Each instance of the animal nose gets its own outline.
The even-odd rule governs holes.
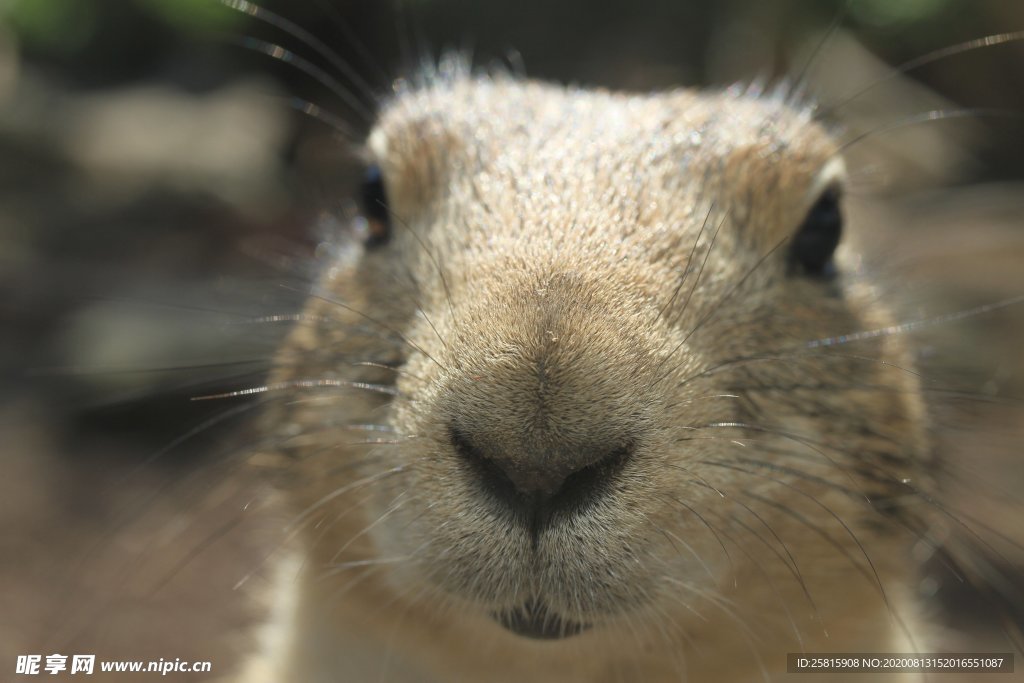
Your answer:
[[[550,511],[582,504],[597,496],[631,455],[634,445],[628,440],[579,446],[550,444],[546,446],[509,447],[508,444],[487,446],[481,445],[490,442],[485,438],[479,438],[453,427],[451,431],[451,441],[457,453],[468,462],[489,492],[515,509],[534,514],[542,510]]]

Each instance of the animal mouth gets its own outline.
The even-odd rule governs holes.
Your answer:
[[[541,602],[534,600],[529,600],[518,608],[499,611],[492,615],[498,623],[516,635],[539,640],[555,640],[574,636],[588,629],[590,625],[565,619],[558,615],[553,613]]]

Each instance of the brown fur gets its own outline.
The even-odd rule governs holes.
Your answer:
[[[245,681],[434,680],[438,681],[637,680],[749,681],[783,677],[787,651],[892,651],[927,648],[928,640],[909,601],[910,548],[926,520],[913,488],[924,486],[924,411],[909,356],[895,335],[844,346],[807,348],[808,341],[892,324],[877,292],[848,266],[852,254],[841,246],[837,280],[818,280],[790,272],[785,244],[825,186],[844,182],[837,144],[808,111],[789,106],[784,97],[681,91],[649,96],[625,95],[453,73],[399,95],[383,109],[366,151],[384,173],[393,220],[393,240],[377,250],[353,246],[325,276],[301,323],[278,356],[274,407],[264,421],[284,445],[277,454],[300,529],[297,560],[282,573],[280,610],[262,659],[251,661]],[[550,457],[572,470],[595,451],[628,441],[633,451],[593,503],[572,515],[558,513],[538,535],[490,495],[450,439],[452,425],[526,473]],[[503,629],[490,614],[515,608],[537,598],[563,618],[592,625],[584,634],[547,642],[528,640]]]

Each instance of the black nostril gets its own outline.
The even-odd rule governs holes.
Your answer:
[[[471,465],[477,475],[484,483],[493,495],[507,501],[515,501],[520,494],[516,486],[508,477],[503,470],[473,445],[460,431],[453,427],[450,431],[450,440],[456,452],[467,462]]]
[[[632,454],[634,447],[632,441],[611,449],[590,448],[574,456],[561,458],[556,455],[540,458],[519,454],[497,456],[478,447],[459,429],[452,427],[450,431],[451,442],[456,452],[468,462],[490,493],[512,508],[535,516],[541,512],[549,514],[557,509],[574,509],[585,505],[601,494]]]

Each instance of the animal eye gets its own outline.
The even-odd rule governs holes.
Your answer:
[[[379,166],[369,166],[363,179],[361,191],[361,201],[363,214],[367,221],[368,231],[366,243],[367,247],[375,247],[387,243],[391,234],[391,224],[383,178]]]
[[[830,188],[823,193],[809,211],[792,241],[790,249],[790,262],[797,271],[812,276],[831,276],[834,272],[833,256],[841,236],[843,219],[840,205],[838,188]]]

